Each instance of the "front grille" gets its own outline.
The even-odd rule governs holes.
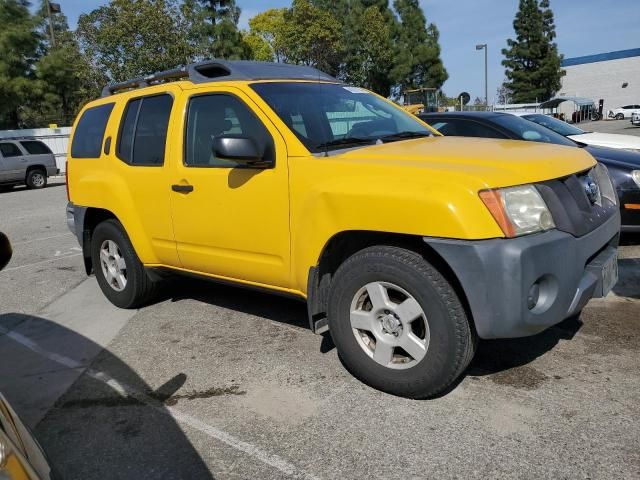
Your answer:
[[[597,177],[592,170],[559,179],[542,182],[536,185],[552,214],[557,228],[578,237],[582,236],[592,231],[601,225],[615,213],[618,207],[598,193],[590,196],[587,191],[587,184],[589,179],[597,185]]]

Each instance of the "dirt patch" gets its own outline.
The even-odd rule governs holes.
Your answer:
[[[164,404],[168,406],[176,405],[178,401],[184,399],[189,400],[209,398],[228,395],[245,395],[247,391],[239,390],[239,386],[234,385],[229,387],[215,387],[201,391],[192,391],[177,395],[173,395],[169,398],[163,400]]]
[[[615,302],[592,302],[589,309],[584,312],[582,316],[584,323],[581,333],[584,337],[588,353],[608,354],[617,353],[622,349],[635,351],[640,350],[640,301],[617,301]]]
[[[490,380],[497,384],[509,386],[520,389],[529,390],[535,390],[543,383],[547,381],[550,377],[530,366],[521,366],[493,374],[489,376]]]

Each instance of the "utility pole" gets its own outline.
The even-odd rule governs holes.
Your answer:
[[[488,63],[487,44],[479,44],[477,45],[476,46],[476,50],[484,50],[484,64],[485,84],[485,104],[488,110]]]
[[[51,44],[52,48],[55,48],[55,40],[53,24],[52,15],[52,11],[60,13],[61,9],[59,4],[54,3],[50,3],[49,0],[45,0],[45,7],[47,11],[50,35]]]

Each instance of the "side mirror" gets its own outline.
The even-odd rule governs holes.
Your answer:
[[[4,233],[0,232],[0,270],[2,270],[9,262],[12,256],[12,248],[10,242],[8,238]]]
[[[222,159],[229,159],[248,166],[259,167],[266,167],[268,162],[265,162],[263,158],[264,156],[255,141],[251,138],[240,136],[225,135],[213,138],[212,150],[215,156]]]

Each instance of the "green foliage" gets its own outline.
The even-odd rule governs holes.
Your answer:
[[[343,41],[341,25],[331,13],[316,7],[308,0],[293,0],[292,6],[284,15],[284,23],[281,34],[281,45],[284,58],[291,63],[298,63],[313,66],[330,74],[337,75],[339,71],[340,62],[343,49]]]
[[[238,30],[237,26],[241,11],[234,0],[186,0],[181,8],[188,18],[190,31],[188,35],[198,58],[246,59],[251,55],[251,48],[244,40],[242,33]]]
[[[562,57],[559,53],[555,41],[555,26],[553,16],[548,0],[520,0],[519,7],[513,23],[516,39],[507,39],[508,48],[501,50],[505,58],[502,63],[506,68],[505,74],[508,80],[505,85],[512,93],[511,99],[515,103],[521,103],[546,100],[550,98],[561,88],[561,77],[565,74],[561,67]]]
[[[282,61],[284,57],[282,42],[282,37],[285,19],[285,15],[288,9],[283,8],[279,9],[270,9],[256,15],[249,20],[250,31],[244,37],[246,43],[250,46],[253,59],[264,61]]]
[[[180,24],[175,19],[181,14],[171,0],[112,0],[110,3],[79,17],[77,33],[83,51],[93,60],[95,68],[104,72],[114,81],[120,81],[174,67],[188,62],[193,53],[185,38],[181,34]]]
[[[349,42],[345,47],[347,51],[343,76],[349,82],[372,90],[385,96],[389,94],[391,83],[389,76],[393,59],[393,50],[390,25],[377,6],[373,5],[366,8],[362,6],[354,6],[349,16],[348,34]]]
[[[398,15],[399,21],[395,37],[395,52],[396,60],[391,72],[391,79],[405,89],[425,87],[441,88],[448,76],[440,57],[439,33],[435,24],[427,24],[424,14],[417,0],[394,0],[394,8]]]
[[[36,28],[36,21],[30,14],[28,8],[29,2],[22,0],[0,0],[0,52],[3,52],[0,56],[0,128],[17,128],[20,124],[21,109],[37,92],[38,87],[34,82],[33,65],[36,59],[40,38]]]

